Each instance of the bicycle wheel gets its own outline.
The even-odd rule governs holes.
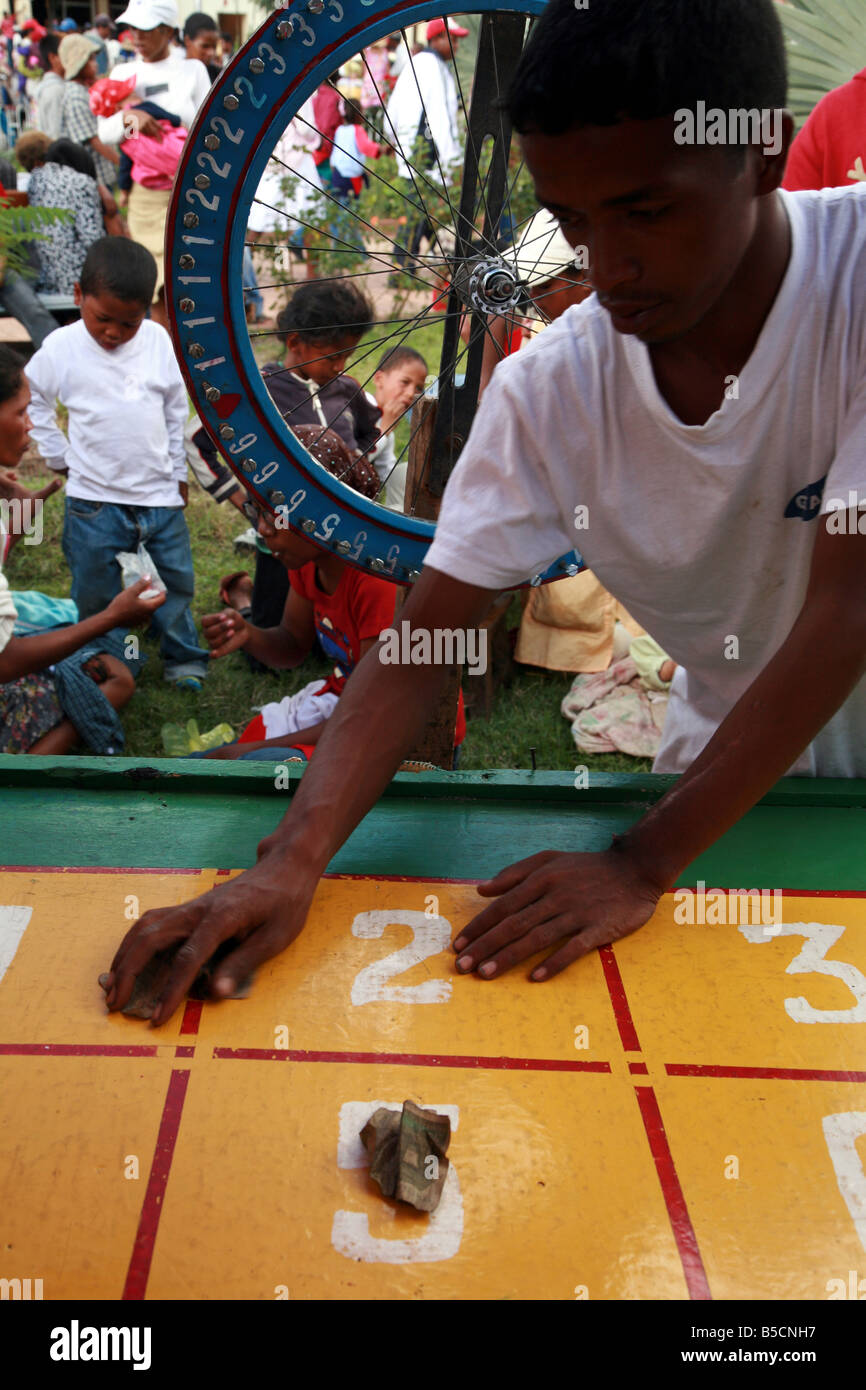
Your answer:
[[[412,498],[404,514],[369,500],[321,467],[297,439],[269,395],[255,353],[260,338],[247,327],[241,274],[253,201],[280,215],[259,193],[275,148],[289,125],[321,135],[304,104],[334,71],[380,39],[411,25],[447,16],[446,4],[402,3],[380,18],[371,11],[373,0],[303,0],[271,15],[245,44],[211,90],[186,141],[169,210],[166,249],[169,313],[175,348],[198,414],[217,448],[248,491],[269,509],[282,512],[290,526],[354,564],[406,585],[418,578],[434,525],[413,515]],[[522,291],[506,245],[529,219],[515,217],[516,190],[527,178],[511,147],[511,129],[495,100],[506,87],[543,0],[475,0],[468,13],[482,17],[470,98],[458,73],[458,120],[466,146],[458,179],[442,165],[435,142],[424,163],[399,135],[386,107],[378,140],[403,176],[399,181],[371,168],[370,173],[406,203],[406,219],[423,215],[430,250],[413,250],[354,210],[292,167],[292,186],[309,184],[317,199],[318,227],[306,206],[284,213],[286,233],[305,228],[324,238],[329,258],[346,268],[323,279],[364,281],[378,275],[405,278],[431,301],[405,316],[387,310],[349,368],[366,388],[372,351],[405,342],[421,327],[441,322],[441,350],[431,394],[439,395],[424,485],[439,496],[468,434],[477,404],[481,362],[492,316],[514,311]],[[584,568],[574,550],[525,581],[537,584]],[[409,56],[409,68],[418,86],[416,60]]]

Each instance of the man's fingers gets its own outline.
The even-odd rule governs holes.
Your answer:
[[[531,972],[530,979],[534,981],[541,981],[552,978],[576,960],[618,939],[618,933],[608,926],[583,929],[575,934],[555,952]]]
[[[194,929],[198,915],[189,911],[190,905],[184,905],[175,908],[156,909],[144,914],[125,937],[111,966],[114,984],[107,998],[109,1011],[122,1010],[131,998],[137,976],[156,954],[184,940]]]
[[[238,984],[245,979],[264,962],[270,959],[283,950],[293,937],[287,939],[285,932],[265,925],[254,933],[222,961],[212,983],[211,992],[214,998],[225,998],[230,996]]]
[[[459,952],[469,948],[482,936],[510,916],[520,911],[543,896],[544,890],[537,880],[525,877],[515,887],[480,912],[463,928],[453,944],[453,949]]]
[[[477,967],[483,976],[491,974],[481,962],[488,962],[501,950],[525,935],[551,916],[551,910],[542,897],[531,903],[521,910],[510,912],[498,922],[490,925],[484,933],[476,938],[458,958],[457,967],[463,974]]]
[[[561,916],[549,916],[524,935],[499,950],[483,963],[476,972],[482,979],[496,978],[515,965],[525,961],[572,931],[573,927],[568,918]]]
[[[180,1003],[186,996],[199,973],[226,934],[220,930],[219,918],[215,912],[204,920],[179,948],[172,963],[170,974],[154,1009],[150,1022],[152,1027],[156,1027],[171,1018]]]

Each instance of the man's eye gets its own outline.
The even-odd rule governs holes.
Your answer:
[[[640,221],[648,222],[656,219],[668,210],[669,204],[658,208],[648,209],[633,209],[629,210],[629,216]]]

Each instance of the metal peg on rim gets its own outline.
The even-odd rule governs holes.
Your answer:
[[[216,150],[220,148],[221,140],[216,134],[209,134],[205,136],[204,141],[205,147],[209,150]]]
[[[385,568],[385,561],[378,557],[370,557],[367,562],[370,569],[377,573],[383,571]]]
[[[300,529],[307,533],[312,533],[316,527],[316,523],[314,519],[307,518],[299,521]]]
[[[193,228],[197,227],[199,223],[199,219],[198,215],[192,212],[186,212],[183,217],[183,225],[187,228]]]
[[[261,59],[256,57],[250,60],[249,68],[252,73],[257,75],[263,73],[265,69],[265,64]]]
[[[209,403],[215,403],[221,398],[221,391],[210,383],[204,383],[203,388],[206,399]]]
[[[283,20],[277,24],[275,32],[277,38],[282,40],[290,36],[293,31],[292,25],[290,21]]]
[[[238,97],[232,94],[227,94],[223,100],[223,105],[227,110],[234,111],[238,109],[239,103]]]
[[[187,346],[187,350],[190,356],[197,359],[202,358],[205,354],[205,348],[200,344],[196,342],[190,342]]]
[[[286,501],[285,494],[280,490],[271,490],[268,494],[268,499],[275,508],[278,507],[284,506]]]
[[[219,431],[220,437],[226,440],[232,440],[235,436],[235,430],[230,424],[224,424],[220,426]]]
[[[193,256],[187,253],[185,253],[179,256],[179,266],[181,269],[188,270],[195,268],[195,260]]]
[[[195,187],[201,190],[207,190],[210,186],[210,177],[204,174],[197,174],[194,179],[194,183]]]
[[[195,303],[191,298],[185,297],[179,301],[179,308],[182,313],[192,313],[195,309]]]

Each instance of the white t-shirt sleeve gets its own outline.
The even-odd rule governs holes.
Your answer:
[[[466,445],[446,487],[435,536],[424,563],[465,583],[492,589],[505,589],[524,582],[574,547],[576,536],[567,534],[541,446],[541,431],[516,388],[521,377],[499,370],[486,389]]]
[[[66,437],[58,427],[56,417],[56,403],[61,390],[59,365],[49,336],[46,341],[25,366],[25,374],[31,388],[31,398],[29,412],[32,423],[31,438],[36,445],[41,456],[51,469],[65,469],[68,444]]]

